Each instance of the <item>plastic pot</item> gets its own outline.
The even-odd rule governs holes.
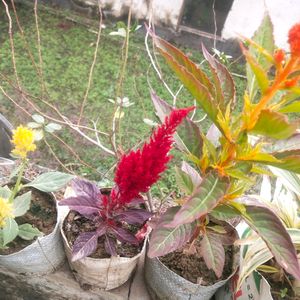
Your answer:
[[[145,265],[145,277],[147,288],[152,299],[155,300],[209,300],[214,295],[216,291],[226,283],[234,274],[236,271],[235,269],[227,279],[219,281],[214,284],[210,286],[202,286],[202,285],[193,283],[180,276],[171,270],[166,266],[157,258],[149,259],[146,254]]]
[[[65,254],[60,233],[60,217],[57,212],[57,217],[56,224],[54,230],[50,234],[37,238],[34,242],[23,249],[17,252],[7,255],[0,255],[0,265],[14,272],[21,273],[41,274],[45,274],[53,272],[58,269],[60,265],[64,262],[65,258]],[[57,211],[57,203],[54,195],[51,192],[53,203],[56,207]]]
[[[104,258],[102,259],[86,257],[82,259],[73,262],[71,259],[72,253],[71,247],[64,233],[63,228],[63,222],[61,222],[61,233],[63,238],[63,242],[67,258],[71,269],[76,279],[80,284],[81,286],[88,285],[92,287],[101,289],[110,290],[120,286],[128,280],[132,274],[136,267],[139,259],[141,255],[145,254],[146,244],[146,239],[145,239],[143,247],[139,254],[131,258],[122,257],[118,257]]]

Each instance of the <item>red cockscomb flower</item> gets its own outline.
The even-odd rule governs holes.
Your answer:
[[[143,148],[135,151],[132,151],[122,157],[117,167],[115,175],[115,181],[119,189],[120,195],[120,202],[124,204],[139,196],[139,193],[148,191],[151,185],[155,183],[160,178],[160,174],[166,169],[167,164],[171,158],[169,154],[173,141],[173,135],[175,132],[177,127],[194,107],[183,109],[176,109],[171,112],[170,116],[166,118],[163,124],[158,127],[152,135],[149,142],[144,144]]]
[[[289,31],[288,37],[288,41],[290,45],[291,55],[294,56],[299,56],[300,58],[300,23],[296,23]]]

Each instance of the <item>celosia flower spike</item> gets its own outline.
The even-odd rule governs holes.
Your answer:
[[[14,217],[13,214],[13,208],[12,204],[8,202],[8,200],[1,197],[0,198],[0,228],[3,228],[5,226],[6,222],[5,223],[6,218],[10,217]]]
[[[115,177],[115,181],[119,189],[120,197],[120,202],[124,204],[139,196],[139,193],[148,191],[151,185],[152,185],[160,178],[160,174],[165,170],[170,159],[169,152],[173,142],[173,135],[175,132],[177,127],[194,107],[183,109],[174,109],[171,113],[165,120],[163,124],[158,127],[152,135],[149,142],[144,144],[143,148],[135,151],[132,151],[122,157],[117,167]]]
[[[296,23],[289,31],[288,36],[288,41],[290,45],[291,55],[295,57],[300,57],[300,23]]]
[[[18,126],[16,130],[13,130],[13,137],[11,142],[14,144],[14,149],[12,150],[12,154],[18,157],[22,158],[26,158],[28,153],[28,152],[33,151],[36,149],[36,145],[34,143],[34,132],[30,129],[26,128],[21,125],[19,126]]]

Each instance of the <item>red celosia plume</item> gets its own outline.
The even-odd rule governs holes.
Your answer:
[[[290,45],[291,55],[300,57],[300,23],[296,23],[289,31],[288,37],[288,41]]]
[[[175,132],[177,127],[194,107],[183,109],[174,109],[171,113],[165,120],[163,124],[158,127],[152,135],[149,142],[144,144],[143,148],[135,151],[132,151],[122,157],[117,167],[115,175],[115,181],[119,189],[120,195],[120,202],[124,204],[139,196],[139,193],[148,191],[151,185],[155,183],[160,178],[160,174],[165,170],[170,159],[169,152],[173,142],[173,135]]]

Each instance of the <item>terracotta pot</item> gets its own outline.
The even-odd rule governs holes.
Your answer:
[[[61,237],[60,232],[60,217],[58,213],[55,227],[53,231],[49,234],[38,238],[31,244],[23,249],[17,252],[7,255],[0,255],[0,265],[14,272],[20,273],[45,274],[53,272],[58,269],[65,259],[65,255],[64,251]],[[57,211],[57,203],[55,197],[52,193],[49,193],[53,202],[53,205],[55,205]]]

